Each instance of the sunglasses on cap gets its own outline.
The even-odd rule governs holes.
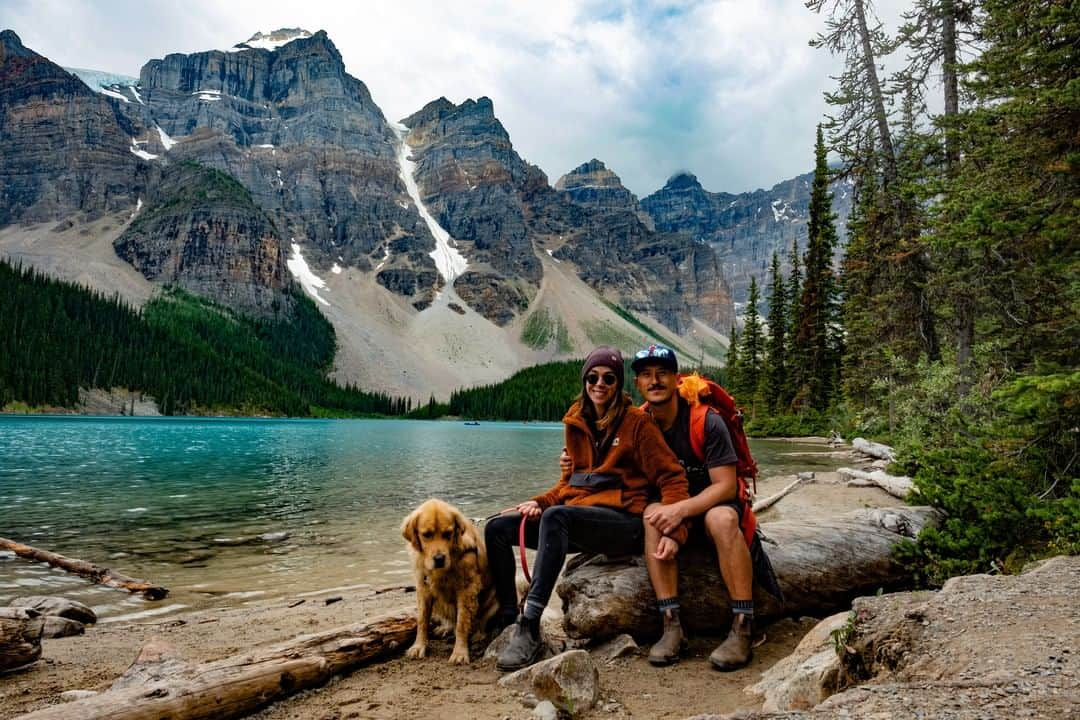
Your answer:
[[[654,345],[639,351],[635,355],[635,359],[639,360],[653,357],[658,358],[667,358],[673,356],[673,351],[666,347]]]
[[[617,378],[615,374],[611,372],[606,372],[602,374],[591,372],[586,376],[585,380],[588,385],[597,385],[602,379],[604,386],[615,386]]]

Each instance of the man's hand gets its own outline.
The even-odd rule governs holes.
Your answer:
[[[654,505],[647,509],[644,515],[644,520],[665,535],[677,529],[685,518],[685,512],[682,502],[665,505]]]
[[[566,447],[562,447],[562,452],[559,458],[559,464],[560,470],[563,474],[570,473],[573,468],[573,463]]]
[[[658,560],[669,560],[674,559],[678,552],[679,548],[679,544],[671,538],[666,536],[659,539],[656,551],[652,555]]]
[[[531,500],[518,504],[514,509],[527,518],[537,518],[542,514],[542,510],[538,503],[534,500]]]

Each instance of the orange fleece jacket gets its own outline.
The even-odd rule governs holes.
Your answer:
[[[573,470],[562,474],[558,483],[546,492],[533,498],[544,509],[558,504],[604,506],[642,514],[648,502],[651,487],[658,487],[662,504],[670,504],[688,498],[688,484],[684,469],[666,443],[661,432],[652,417],[633,405],[625,397],[626,411],[609,451],[599,464],[594,456],[594,436],[582,414],[580,401],[572,405],[563,419],[565,444],[573,464]],[[616,475],[621,478],[619,486],[603,489],[571,486],[569,482],[572,473],[592,472]],[[687,540],[688,527],[686,522],[669,535],[682,545]]]

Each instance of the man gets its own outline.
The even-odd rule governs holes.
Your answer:
[[[637,353],[632,364],[637,388],[647,402],[647,410],[658,424],[669,446],[687,470],[690,498],[671,504],[650,504],[645,511],[645,560],[663,618],[663,635],[650,651],[648,660],[655,665],[667,665],[678,660],[680,651],[685,643],[679,616],[677,553],[680,545],[671,537],[686,520],[692,523],[691,537],[704,535],[715,547],[719,569],[730,599],[733,620],[729,635],[710,655],[710,662],[718,670],[729,671],[745,666],[752,657],[753,601],[753,563],[740,523],[749,509],[740,498],[736,469],[737,455],[726,424],[719,414],[711,410],[706,414],[703,458],[699,459],[690,445],[690,406],[678,393],[678,366],[675,351],[663,346],[653,345]]]

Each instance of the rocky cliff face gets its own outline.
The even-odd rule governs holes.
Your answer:
[[[115,242],[116,252],[150,280],[177,284],[191,292],[258,316],[289,314],[293,303],[285,291],[290,282],[286,268],[282,244],[272,220],[256,206],[250,193],[233,178],[215,169],[193,163],[171,165],[155,185],[148,203]]]
[[[627,210],[635,213],[648,229],[655,230],[652,217],[644,211],[635,195],[622,185],[621,179],[602,162],[595,158],[581,165],[560,178],[555,184],[555,189],[566,192],[574,203],[601,211],[612,211]]]
[[[346,72],[339,53],[324,31],[312,35],[298,30],[294,39],[267,43],[256,37],[231,51],[209,51],[190,55],[172,54],[144,65],[137,90],[146,105],[125,104],[127,111],[147,113],[170,149],[162,148],[170,161],[192,160],[223,170],[240,181],[281,229],[282,238],[302,243],[311,264],[324,270],[335,262],[375,271],[380,284],[409,297],[418,308],[428,306],[438,283],[434,264],[428,254],[435,242],[405,192],[396,157],[397,139],[363,83]]]
[[[652,315],[680,334],[689,333],[694,316],[721,332],[727,331],[734,319],[733,307],[722,269],[711,247],[685,235],[655,232],[644,222],[636,197],[625,188],[617,176],[595,160],[581,166],[560,180],[556,187],[568,188],[546,192],[539,188],[531,197],[531,214],[538,229],[559,239],[548,241],[557,247],[552,257],[574,261],[584,279],[601,292],[635,313]]]
[[[708,243],[716,250],[729,277],[737,300],[744,301],[751,276],[756,277],[760,286],[766,283],[769,264],[774,251],[778,253],[785,271],[791,266],[786,262],[794,240],[798,241],[801,252],[805,252],[810,191],[813,174],[808,173],[775,185],[770,189],[737,194],[707,192],[692,173],[681,173],[672,177],[663,188],[642,200],[642,206],[653,219],[658,230],[683,233]],[[852,201],[850,183],[839,181],[832,185],[834,211],[837,215],[837,228],[842,238]]]
[[[545,174],[519,157],[487,97],[455,105],[442,97],[406,119],[400,131],[389,125],[362,82],[346,73],[339,53],[325,33],[284,30],[254,37],[228,51],[174,54],[146,63],[137,81],[84,72],[100,92],[24,48],[12,33],[3,33],[0,135],[0,172],[6,180],[0,204],[0,223],[123,209],[125,221],[140,199],[145,204],[114,248],[148,279],[177,283],[194,292],[259,315],[281,310],[287,298],[286,248],[297,242],[313,271],[324,274],[334,266],[357,269],[423,311],[444,283],[431,256],[436,243],[405,184],[401,137],[413,159],[420,200],[449,234],[469,265],[452,286],[462,300],[497,326],[506,326],[529,309],[542,284],[545,254],[564,261],[610,303],[653,317],[681,334],[696,316],[722,331],[730,324],[731,304],[713,249],[684,235],[655,232],[637,200],[599,160],[584,164],[551,187]]]
[[[684,237],[653,233],[635,197],[622,184],[618,177],[597,160],[582,165],[551,187],[542,171],[524,161],[512,148],[508,133],[495,116],[491,100],[484,98],[455,105],[442,97],[403,121],[417,162],[416,176],[427,206],[458,243],[471,266],[454,284],[459,296],[495,323],[503,325],[527,307],[541,280],[540,251],[575,264],[582,278],[613,302],[637,313],[652,315],[677,332],[687,332],[694,315],[714,327],[727,329],[733,316],[721,272],[710,247]]]
[[[107,211],[134,208],[141,188],[147,181],[147,164],[133,153],[132,136],[138,132],[137,125],[116,110],[106,99],[90,90],[82,81],[43,57],[24,47],[14,31],[0,31],[0,227],[14,222],[34,222],[52,220],[80,211],[92,217]]]
[[[542,268],[530,241],[520,192],[529,178],[540,171],[528,165],[513,149],[508,133],[495,117],[492,102],[483,97],[456,105],[441,97],[401,122],[409,131],[406,139],[416,163],[415,177],[425,205],[443,228],[449,232],[468,261],[468,271],[456,279],[453,287],[461,298],[498,325],[504,325],[526,308],[542,277]]]

